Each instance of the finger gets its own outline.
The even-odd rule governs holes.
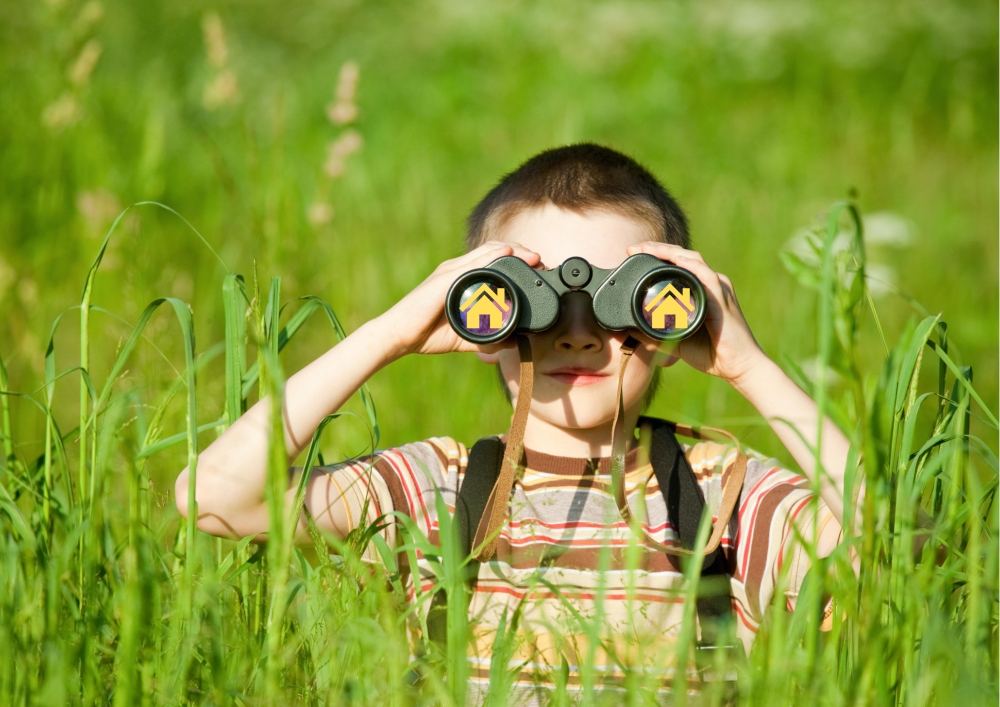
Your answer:
[[[500,257],[510,254],[512,248],[507,244],[490,243],[486,244],[460,256],[443,261],[436,267],[432,274],[451,274],[473,269],[487,264]]]
[[[722,290],[726,303],[736,310],[741,310],[735,291],[731,282],[727,276],[720,275],[720,279],[722,282]]]
[[[737,301],[733,285],[729,277],[723,274],[719,273],[718,276],[722,286],[722,292],[726,303],[730,305],[734,305],[738,307]]]
[[[445,271],[466,270],[487,265],[500,257],[511,255],[518,257],[532,267],[540,263],[540,255],[536,252],[529,249],[519,244],[499,241],[489,241],[462,256],[446,261],[442,264]]]
[[[536,261],[541,258],[538,253],[517,242],[499,241],[494,240],[484,243],[482,247],[470,252],[471,254],[481,250],[486,254],[491,254],[499,250],[508,254],[516,256],[524,260],[531,260]]]
[[[512,253],[512,248],[511,244],[498,241],[487,241],[480,246],[457,258],[453,259],[453,265],[457,267],[470,267],[473,263],[484,262],[488,262],[502,255],[506,255]]]
[[[692,258],[704,263],[704,258],[699,251],[688,249],[678,245],[656,241],[645,241],[628,247],[627,251],[630,255],[638,253],[647,253],[663,259],[669,259],[669,255],[681,255]]]
[[[533,268],[541,262],[541,258],[540,254],[526,247],[514,242],[512,255],[516,256]]]

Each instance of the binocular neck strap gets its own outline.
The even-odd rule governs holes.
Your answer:
[[[527,415],[533,395],[533,364],[530,342],[526,336],[518,335],[516,339],[520,358],[519,381],[517,399],[498,478],[490,494],[475,533],[472,546],[473,556],[482,561],[487,560],[495,555],[498,536],[507,512],[507,508],[517,470],[522,466],[523,438]]]
[[[612,425],[612,454],[611,465],[612,487],[616,503],[623,518],[626,522],[630,522],[631,517],[625,494],[624,476],[625,458],[631,430],[626,430],[623,394],[623,382],[626,368],[630,359],[640,342],[632,336],[628,336],[621,346],[622,355],[618,378],[616,397],[616,415]]]
[[[626,429],[624,422],[625,412],[622,390],[625,371],[628,363],[639,343],[634,337],[629,336],[622,345],[622,356],[617,388],[617,412],[612,428],[612,457],[611,470],[613,494],[622,518],[631,525],[632,515],[627,502],[624,479],[625,458],[632,429]],[[724,431],[706,427],[701,429],[717,432],[731,438],[737,450],[737,458],[728,477],[723,479],[722,499],[711,533],[701,553],[706,556],[710,555],[717,549],[736,506],[746,473],[747,457],[741,450],[738,440]],[[667,554],[682,556],[689,556],[694,554],[690,549],[673,545],[665,545],[646,535],[644,540],[650,545]],[[675,425],[676,431],[693,436],[702,437],[699,429]]]

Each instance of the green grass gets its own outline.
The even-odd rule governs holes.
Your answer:
[[[66,2],[0,8],[1,103],[0,116],[0,391],[0,584],[0,699],[5,703],[404,703],[408,652],[398,576],[370,572],[357,558],[361,532],[338,555],[293,547],[274,504],[275,539],[264,548],[208,538],[177,518],[172,496],[176,473],[261,393],[279,391],[284,377],[413,288],[438,262],[460,251],[463,215],[503,172],[542,147],[587,138],[630,151],[660,176],[691,216],[694,243],[714,268],[730,276],[757,340],[833,415],[863,458],[867,487],[856,577],[845,546],[825,563],[791,615],[777,607],[740,674],[739,693],[749,704],[995,704],[997,693],[997,132],[997,7],[986,3],[867,4],[726,3],[714,5],[511,3],[472,10],[462,3],[325,3],[280,10],[264,4],[217,4],[229,51],[221,63],[207,52],[200,4]],[[309,450],[315,464],[444,432],[469,442],[505,428],[510,415],[487,368],[468,356],[406,358],[378,374]],[[748,403],[722,384],[674,367],[667,372],[653,414],[729,427],[754,448],[793,463]],[[324,116],[344,62],[360,66],[356,118],[337,125]],[[355,129],[364,141],[337,177],[323,172],[328,145]],[[455,700],[461,679],[432,671],[424,691],[429,702]],[[228,69],[240,88],[233,103],[206,103],[205,90]],[[878,212],[901,218],[910,241],[878,244]],[[833,593],[838,610],[832,632],[817,635],[815,609],[823,592]],[[813,258],[799,258],[786,242],[801,228],[816,227]],[[853,188],[868,231],[861,241],[851,206],[828,206]],[[887,293],[862,285],[879,266],[896,280]],[[275,500],[285,467],[275,447],[268,496]],[[93,41],[102,49],[90,74],[81,63]],[[926,550],[916,559],[903,550],[926,533]],[[329,221],[309,211],[319,201],[333,208]],[[846,250],[829,247],[839,231],[848,233]],[[637,677],[631,695],[641,704],[646,686]],[[444,389],[451,405],[433,404]]]

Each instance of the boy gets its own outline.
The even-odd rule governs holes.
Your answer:
[[[623,343],[631,333],[639,341],[620,386],[625,430],[634,430],[660,369],[682,360],[699,371],[722,378],[742,393],[769,422],[804,472],[805,479],[752,452],[737,510],[721,544],[731,577],[731,601],[739,636],[749,646],[783,565],[792,562],[789,607],[808,565],[790,525],[816,541],[819,555],[828,554],[839,540],[848,441],[830,420],[823,420],[822,471],[815,466],[813,451],[801,440],[813,440],[819,420],[816,405],[760,350],[741,312],[729,277],[715,273],[689,244],[685,214],[654,177],[631,159],[605,147],[582,144],[542,152],[505,177],[470,214],[466,254],[444,262],[422,283],[382,315],[370,321],[286,381],[284,408],[286,444],[291,459],[305,447],[322,418],[339,408],[377,369],[404,355],[470,351],[497,367],[511,400],[518,399],[519,352],[511,342],[480,347],[462,340],[450,327],[443,311],[446,291],[458,275],[510,254],[536,268],[553,268],[575,255],[600,268],[613,268],[634,253],[646,253],[691,271],[705,287],[709,310],[701,330],[663,353],[656,342],[636,332],[608,332],[597,325],[585,293],[565,294],[556,326],[529,337],[535,378],[523,433],[523,471],[513,488],[492,560],[481,563],[469,610],[474,638],[469,657],[472,688],[481,695],[488,681],[492,640],[500,623],[518,613],[521,633],[510,661],[519,664],[518,697],[552,684],[554,670],[562,670],[570,690],[580,687],[580,666],[589,660],[608,686],[622,679],[615,660],[666,661],[683,613],[679,565],[660,550],[640,543],[640,557],[627,564],[631,532],[610,492],[611,432],[618,409],[617,387]],[[466,446],[448,437],[435,437],[313,472],[307,484],[305,508],[319,527],[340,537],[392,510],[408,515],[433,542],[437,540],[435,493],[441,493],[452,513],[468,460]],[[261,400],[199,456],[197,470],[198,528],[220,536],[266,538],[268,515],[264,498],[270,400]],[[629,508],[645,502],[641,533],[661,546],[677,540],[649,461],[633,439],[625,460],[625,491]],[[682,448],[705,496],[706,513],[719,507],[722,485],[736,458],[735,446],[704,440]],[[608,639],[595,649],[574,617],[591,617],[601,611]],[[410,569],[409,597],[432,586],[421,566]],[[187,469],[176,480],[178,510],[186,516]],[[305,519],[300,516],[295,538],[308,543]],[[390,545],[398,540],[396,524],[383,531]],[[812,482],[819,484],[821,500],[812,503]],[[291,504],[296,483],[293,477],[287,498]],[[359,517],[368,498],[368,518]]]

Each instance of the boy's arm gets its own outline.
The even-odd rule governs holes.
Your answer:
[[[196,465],[198,517],[198,528],[211,534],[227,537],[255,536],[258,541],[265,540],[269,521],[264,489],[266,484],[271,405],[271,397],[266,397],[254,405],[222,435],[200,454]],[[343,405],[369,377],[401,354],[395,347],[395,334],[387,328],[385,319],[377,318],[361,326],[342,341],[287,380],[285,385],[284,416],[285,445],[290,459],[294,459],[308,443],[323,418]],[[342,538],[350,530],[360,508],[350,508],[351,495],[346,497],[334,474],[315,470],[306,487],[305,506],[320,527]],[[189,470],[185,468],[176,480],[176,504],[182,516],[187,516]],[[290,507],[294,500],[300,470],[290,470],[286,504]],[[303,543],[308,539],[305,521],[300,516],[296,529],[296,540]]]
[[[482,266],[503,255],[516,255],[532,266],[540,262],[538,254],[518,245],[491,241],[470,252],[440,264],[423,282],[379,317],[368,322],[286,381],[283,404],[284,437],[289,463],[302,451],[323,419],[340,408],[368,378],[391,361],[410,353],[432,354],[456,351],[494,351],[508,344],[477,346],[458,337],[447,322],[443,307],[448,287],[462,272]],[[257,403],[198,456],[195,475],[198,529],[227,538],[254,536],[257,541],[266,541],[269,519],[265,494],[272,399],[266,397]],[[364,520],[359,514],[370,486],[385,491],[378,474],[371,474],[361,490],[357,475],[349,469],[331,472],[316,468],[307,483],[304,506],[320,528],[341,538]],[[190,471],[185,468],[177,478],[175,489],[177,510],[187,518]],[[290,470],[285,504],[291,511],[300,470]],[[306,521],[297,514],[295,542],[309,542]]]
[[[824,474],[817,470],[813,451],[802,440],[815,441],[819,411],[815,402],[772,360],[762,354],[762,359],[743,376],[731,382],[756,408],[767,420],[776,434],[810,480],[815,482],[817,475],[822,500],[835,515],[840,526],[844,527],[844,488],[846,468],[850,445],[843,433],[829,418],[824,418],[820,451],[820,461]],[[914,538],[913,555],[919,559],[934,521],[919,505],[916,509],[916,525],[919,531]],[[864,479],[862,478],[855,493],[854,504],[859,509],[864,497]],[[943,547],[939,546],[936,554],[938,565],[944,561]],[[854,515],[856,533],[860,528],[861,516],[859,512]]]
[[[805,442],[815,442],[820,413],[816,403],[771,359],[761,351],[743,375],[729,381],[758,411],[766,420],[809,480],[818,484],[821,497],[843,528],[844,518],[844,480],[850,445],[849,441],[829,417],[823,419],[819,459],[822,470],[817,467],[814,452]],[[858,493],[855,503],[860,504],[863,493],[863,486]]]

